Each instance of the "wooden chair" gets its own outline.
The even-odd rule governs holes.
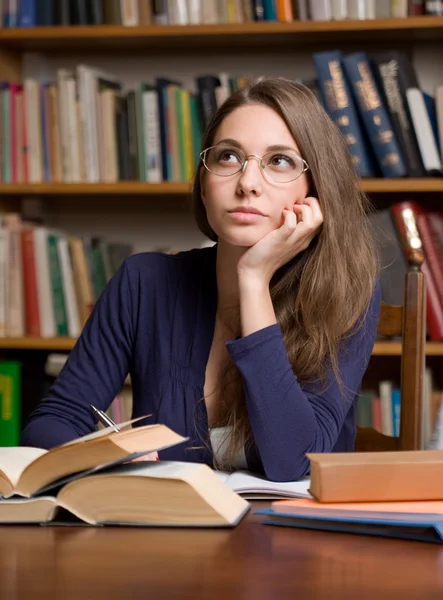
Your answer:
[[[355,450],[360,452],[371,451],[418,450],[422,448],[422,412],[424,391],[423,386],[423,379],[425,366],[426,306],[426,293],[425,274],[420,271],[424,258],[421,250],[412,252],[408,259],[408,270],[405,276],[405,293],[404,306],[395,306],[382,303],[378,329],[380,335],[389,337],[402,335],[402,342],[400,394],[401,392],[400,437],[387,436],[373,429],[367,428],[358,428],[355,446]]]

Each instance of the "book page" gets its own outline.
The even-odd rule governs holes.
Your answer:
[[[109,426],[81,437],[72,440],[58,447],[60,447],[80,443],[106,436],[114,432],[117,433],[114,426]],[[152,415],[148,415],[144,416],[138,417],[122,423],[117,423],[116,426],[121,430],[131,424],[141,420],[147,418]]]
[[[31,447],[0,447],[0,469],[9,479],[13,487],[15,487],[23,470],[31,463],[40,456],[48,452],[47,450]]]
[[[246,471],[239,471],[232,473],[228,473],[216,471],[216,473],[222,480],[227,485],[235,492],[241,494],[253,493],[256,494],[268,494],[273,496],[301,498],[313,498],[309,492],[310,479],[307,477],[299,481],[291,482],[275,482]]]

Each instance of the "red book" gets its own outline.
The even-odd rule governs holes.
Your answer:
[[[390,209],[399,239],[402,250],[407,259],[414,250],[423,249],[425,255],[425,259],[421,269],[426,278],[426,298],[427,324],[429,337],[434,341],[443,341],[443,303],[437,290],[436,282],[428,260],[421,235],[418,228],[417,221],[418,216],[426,211],[423,207],[414,202],[404,201],[392,205]]]
[[[25,302],[25,319],[27,335],[31,336],[40,337],[40,324],[38,298],[36,271],[36,264],[34,252],[34,243],[33,230],[30,228],[26,228],[21,231],[22,254],[24,294]]]

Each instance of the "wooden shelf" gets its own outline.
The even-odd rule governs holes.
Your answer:
[[[25,337],[23,338],[0,338],[0,349],[35,350],[43,350],[68,351],[72,349],[77,339],[64,337],[46,338],[41,338]],[[401,342],[380,341],[375,343],[373,352],[373,356],[401,356]],[[428,342],[426,345],[426,352],[427,356],[443,356],[443,342]]]
[[[372,355],[375,356],[401,356],[401,342],[380,341],[375,343]],[[443,342],[428,342],[426,345],[426,356],[443,356]]]
[[[94,195],[111,195],[115,196],[122,195],[140,196],[173,195],[188,195],[191,191],[191,184],[178,182],[151,183],[141,182],[119,182],[117,183],[99,183],[95,184],[85,183],[74,184],[56,183],[28,184],[10,184],[0,183],[0,196],[11,196],[34,195],[52,196],[75,195],[83,196]],[[382,194],[391,193],[443,193],[443,178],[391,179],[378,178],[362,180],[362,189],[368,193],[378,193]]]
[[[99,183],[95,184],[87,183],[75,183],[71,184],[61,183],[21,184],[8,184],[0,183],[0,196],[5,195],[41,195],[45,196],[70,195],[138,195],[142,196],[149,195],[182,195],[189,194],[191,190],[191,184],[178,182],[153,183],[137,182],[119,182],[117,183]]]
[[[72,349],[76,341],[75,338],[62,337],[50,338],[26,337],[20,337],[16,338],[0,338],[0,349],[19,350],[43,350],[68,351]]]
[[[325,21],[295,21],[290,23],[270,22],[257,22],[237,24],[199,25],[178,26],[174,25],[160,26],[156,25],[129,27],[108,25],[102,26],[64,26],[8,29],[4,28],[0,30],[0,47],[19,51],[72,50],[88,51],[92,50],[111,49],[120,52],[125,49],[139,51],[143,48],[153,48],[171,51],[180,49],[197,50],[223,47],[235,51],[241,48],[258,47],[269,49],[281,47],[286,48],[299,44],[337,43],[341,46],[346,42],[387,41],[392,45],[396,42],[410,43],[415,40],[432,41],[443,39],[443,17],[423,16],[418,17],[365,20]]]

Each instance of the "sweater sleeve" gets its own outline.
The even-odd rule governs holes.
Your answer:
[[[128,267],[125,261],[110,281],[98,300],[77,342],[58,377],[46,397],[31,415],[23,431],[21,441],[22,445],[39,447],[48,449],[93,431],[97,424],[90,410],[90,404],[106,411],[123,384],[130,367],[133,337]]]
[[[377,285],[364,321],[343,344],[339,356],[339,370],[342,383],[342,392],[332,370],[328,373],[326,385],[315,382],[301,385],[290,364],[279,325],[272,325],[245,337],[229,341],[226,345],[229,353],[242,376],[250,424],[266,476],[273,481],[286,481],[297,480],[309,473],[309,461],[305,454],[309,452],[329,452],[333,449],[348,413],[357,399],[361,384],[374,344],[380,309],[380,289]]]

